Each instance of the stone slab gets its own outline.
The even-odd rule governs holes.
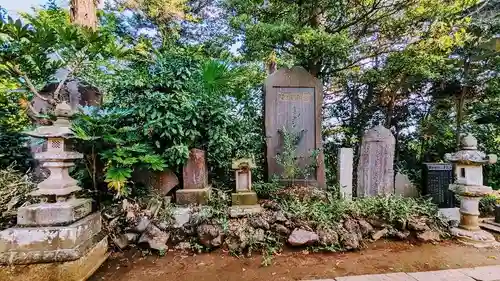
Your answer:
[[[341,197],[347,200],[352,200],[353,184],[353,165],[354,153],[352,148],[340,148],[338,151],[338,168],[337,170],[340,190]]]
[[[260,205],[256,204],[257,205],[245,205],[231,206],[229,209],[230,217],[233,218],[243,217],[261,213],[262,209]]]
[[[91,277],[105,261],[109,257],[107,237],[104,237],[97,243],[82,257],[74,261],[58,263],[28,264],[30,265],[0,266],[0,280],[5,281],[80,281],[84,281]]]
[[[448,270],[436,271],[424,272],[408,273],[408,275],[412,277],[418,281],[475,281],[474,279],[464,274],[459,270],[455,270]]]
[[[88,215],[92,212],[92,199],[71,199],[63,202],[51,203],[44,203],[29,205],[18,209],[17,224],[21,226],[47,226],[68,225]]]
[[[416,281],[416,279],[412,277],[405,273],[391,273],[387,274],[365,275],[357,276],[339,277],[334,280],[338,281]]]
[[[439,211],[439,215],[443,216],[447,221],[455,221],[459,222],[460,220],[460,215],[459,208],[440,208]]]
[[[188,223],[191,217],[191,208],[187,207],[177,207],[173,209],[172,215],[174,219],[174,228],[179,228],[183,226],[187,223]]]
[[[176,193],[176,203],[180,205],[201,204],[199,205],[206,204],[207,204],[210,197],[210,188],[206,188],[202,189],[185,189],[177,190]]]
[[[242,192],[232,193],[232,205],[254,205],[258,204],[258,198],[256,193],[251,191],[249,192]]]
[[[500,266],[486,266],[484,267],[480,267],[464,269],[460,269],[461,272],[466,275],[478,281],[500,281]]]
[[[102,224],[100,213],[94,213],[70,225],[65,226],[10,228],[0,232],[0,264],[24,264],[75,260],[83,256],[97,241],[93,241],[101,235]]]

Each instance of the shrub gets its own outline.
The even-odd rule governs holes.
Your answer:
[[[35,185],[31,180],[29,176],[13,169],[14,167],[10,166],[0,170],[0,229],[3,229],[15,224],[15,211],[20,205],[25,203],[28,199],[28,194],[35,189]]]

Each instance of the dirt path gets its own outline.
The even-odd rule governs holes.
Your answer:
[[[340,276],[406,271],[410,272],[490,265],[500,265],[500,251],[496,249],[478,249],[467,247],[451,242],[444,242],[437,245],[428,244],[416,245],[406,242],[380,241],[371,245],[365,250],[358,252],[323,254],[305,254],[298,252],[288,251],[274,258],[273,265],[266,267],[261,266],[261,256],[256,256],[249,258],[236,258],[221,251],[193,256],[184,255],[174,252],[170,252],[164,257],[150,256],[142,259],[140,252],[135,251],[114,255],[95,275],[90,281],[108,280],[113,281],[161,281],[165,280],[188,281],[218,281],[235,280],[239,281],[288,280],[300,280],[310,278],[330,278]]]

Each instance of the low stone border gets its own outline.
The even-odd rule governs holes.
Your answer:
[[[307,281],[441,281],[445,280],[454,281],[500,281],[500,265],[489,266],[470,268],[456,269],[424,272],[406,273],[394,273],[384,274],[368,275],[354,276],[338,277],[334,279],[322,279],[314,280],[310,279]]]

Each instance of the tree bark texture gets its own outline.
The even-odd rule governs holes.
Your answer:
[[[72,23],[83,26],[88,27],[95,30],[97,26],[97,15],[96,11],[99,0],[71,0],[70,7],[70,19]]]

